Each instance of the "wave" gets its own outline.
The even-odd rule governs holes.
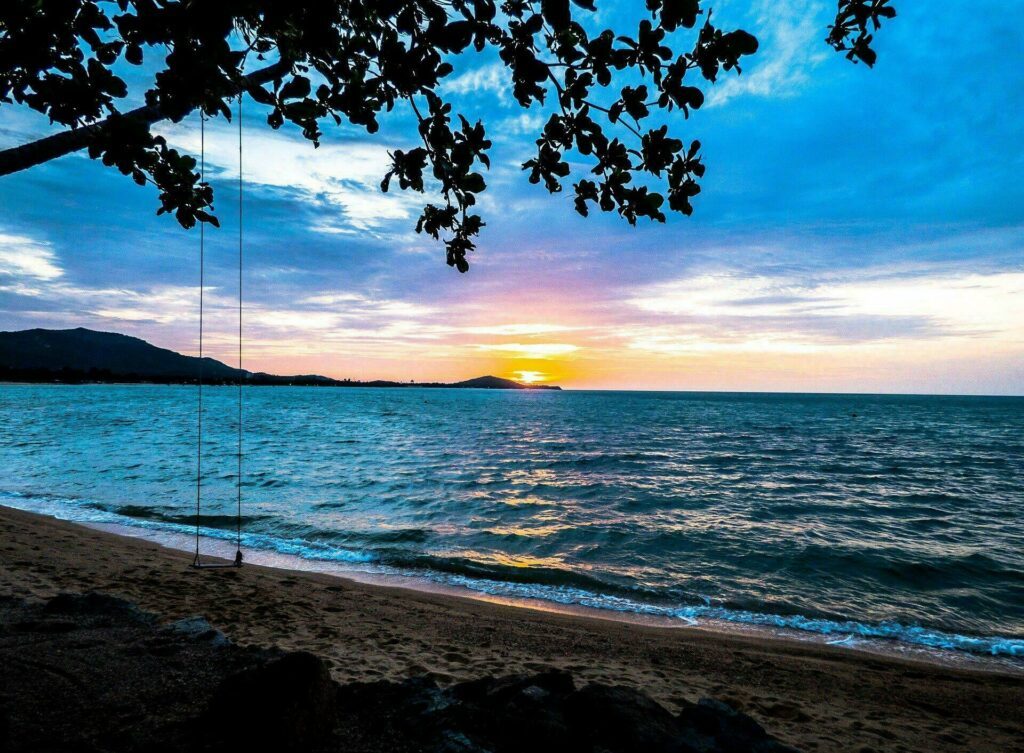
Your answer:
[[[85,506],[98,510],[125,517],[144,520],[149,520],[194,527],[196,522],[196,515],[181,514],[177,511],[170,511],[166,508],[155,506],[151,507],[140,505],[108,505],[89,501]],[[229,528],[234,529],[238,525],[239,519],[237,515],[223,514],[202,514],[198,517],[201,528]],[[242,526],[249,525],[258,521],[273,518],[269,515],[242,515],[240,521]]]
[[[0,491],[0,503],[14,508],[75,522],[112,525],[192,535],[196,532],[194,515],[188,522],[166,520],[157,515],[143,517],[124,515],[114,511],[118,506],[102,505],[86,501],[43,494]],[[287,538],[267,534],[246,532],[241,535],[241,542],[245,548],[282,553],[306,559],[347,563],[366,563],[375,561],[376,557],[371,553],[295,538]],[[206,516],[214,518],[230,518],[230,527],[219,528],[200,525],[200,534],[206,538],[231,541],[236,541],[235,516]],[[178,517],[188,521],[187,515]]]
[[[466,557],[440,557],[400,550],[351,548],[319,540],[262,533],[246,532],[241,535],[244,548],[293,556],[310,561],[337,563],[363,572],[425,578],[441,584],[514,600],[538,600],[554,604],[673,619],[692,625],[705,621],[717,621],[837,637],[833,642],[848,645],[855,639],[885,640],[928,649],[939,649],[1002,657],[1024,657],[1024,638],[994,635],[967,635],[893,621],[874,623],[736,608],[714,604],[707,597],[700,604],[659,604],[637,598],[645,589],[617,588],[585,573],[550,567],[522,569],[478,562]],[[116,524],[124,526],[192,535],[195,531],[194,518],[136,506],[101,505],[87,500],[24,492],[0,492],[0,504],[78,522]],[[234,516],[208,516],[200,519],[202,535],[208,538],[235,541]],[[401,531],[382,540],[417,542],[419,535]],[[250,520],[263,520],[274,516],[250,516]]]
[[[962,651],[993,656],[1024,657],[1024,639],[1000,636],[973,636],[946,632],[895,622],[872,624],[849,620],[820,619],[799,615],[781,615],[709,605],[675,606],[653,605],[625,598],[568,587],[481,580],[457,576],[446,579],[449,583],[494,596],[541,600],[567,605],[678,619],[696,626],[703,619],[814,633],[821,635],[893,640],[926,648]]]

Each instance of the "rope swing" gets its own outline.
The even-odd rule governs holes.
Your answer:
[[[237,507],[236,518],[236,551],[233,563],[208,563],[201,560],[200,543],[202,485],[203,391],[203,356],[205,263],[205,222],[200,222],[199,259],[199,355],[197,402],[197,444],[196,467],[195,530],[195,552],[192,567],[199,568],[241,567],[243,559],[241,544],[242,482],[243,446],[243,383],[241,374],[243,361],[243,186],[242,92],[238,98],[238,271],[238,367],[239,373],[237,399],[237,463],[236,486]],[[205,114],[200,108],[200,182],[205,181]]]

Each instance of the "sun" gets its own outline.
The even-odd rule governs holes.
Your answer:
[[[513,372],[516,381],[527,384],[532,384],[545,381],[547,380],[548,376],[542,372],[527,370],[518,370]]]

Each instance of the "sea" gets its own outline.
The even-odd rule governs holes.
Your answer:
[[[766,629],[828,643],[1024,660],[1024,398],[809,394],[252,387],[244,389],[241,543],[249,561],[301,563],[304,568],[421,583],[479,597],[682,625],[723,625],[745,630]],[[0,385],[0,504],[142,535],[187,549],[196,542],[197,395],[195,386],[117,385]],[[198,529],[203,551],[233,553],[237,534],[237,387],[205,387]]]

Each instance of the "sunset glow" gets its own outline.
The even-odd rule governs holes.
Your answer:
[[[511,373],[514,379],[525,384],[532,384],[545,382],[548,378],[547,375],[542,372],[525,370],[518,370]]]
[[[495,145],[481,209],[487,223],[467,276],[445,267],[442,247],[412,230],[425,196],[378,189],[392,149],[415,141],[415,122],[398,110],[380,137],[346,126],[329,131],[316,151],[294,131],[270,131],[254,117],[246,126],[246,162],[246,367],[276,373],[319,373],[338,378],[452,381],[488,374],[572,388],[1017,393],[1024,391],[1024,236],[1019,123],[1002,115],[1022,98],[1014,73],[1000,70],[948,79],[941,44],[915,44],[913,34],[937,27],[926,8],[908,5],[885,38],[886,51],[873,71],[823,54],[818,36],[829,20],[827,4],[796,5],[753,2],[723,7],[721,21],[759,27],[762,48],[740,77],[722,78],[699,113],[677,125],[701,140],[709,170],[692,218],[630,227],[614,215],[577,216],[566,194],[551,195],[527,182],[520,169],[544,120],[541,112],[520,110],[503,90],[498,60],[482,60],[445,86],[461,109],[483,120]],[[82,326],[132,334],[183,353],[197,352],[197,235],[153,214],[155,195],[78,154],[4,180],[0,224],[0,325],[5,329]],[[235,363],[237,133],[217,119],[206,126],[206,162],[223,228],[207,233],[206,348],[215,358]],[[0,146],[50,128],[43,119],[10,108],[0,115]],[[199,145],[196,122],[160,126],[169,143],[192,151]],[[990,39],[985,13],[962,12],[963,34]],[[849,141],[849,134],[878,128],[886,134],[867,151]],[[965,151],[972,155],[969,180],[948,168]],[[62,185],[60,212],[53,212],[54,185]],[[972,111],[948,104],[971,99]]]

